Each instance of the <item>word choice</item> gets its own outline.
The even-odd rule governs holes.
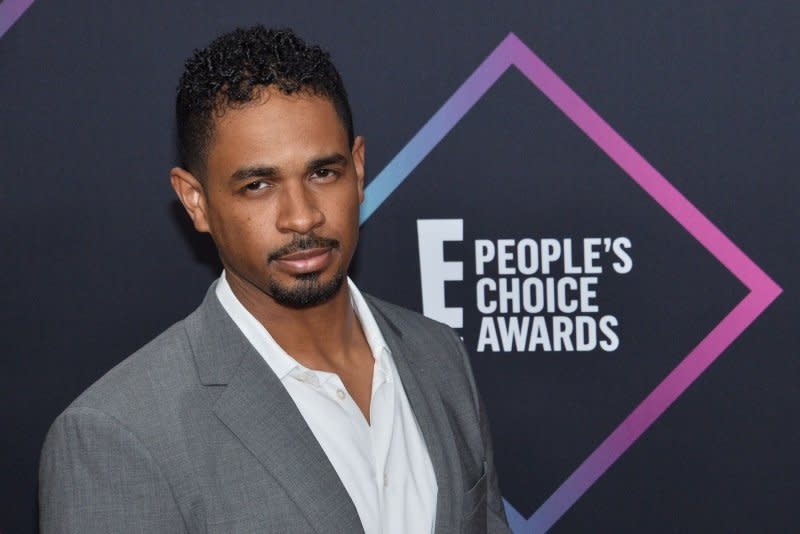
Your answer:
[[[574,313],[579,311],[583,313],[593,313],[598,311],[598,306],[592,302],[596,295],[597,277],[562,277],[557,279],[552,277],[542,278],[535,277],[519,278],[493,278],[485,277],[479,279],[476,285],[477,301],[478,310],[483,314],[504,313],[519,313],[523,310],[528,313],[535,314],[544,311],[548,313]]]

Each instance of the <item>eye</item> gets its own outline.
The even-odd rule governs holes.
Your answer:
[[[267,187],[267,183],[261,180],[259,180],[247,184],[244,188],[245,190],[250,191],[258,191]]]
[[[313,180],[320,182],[327,182],[335,180],[339,176],[338,172],[331,169],[325,168],[321,168],[316,170],[315,170],[311,177]]]

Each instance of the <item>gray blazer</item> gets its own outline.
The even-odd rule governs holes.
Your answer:
[[[79,397],[55,420],[46,437],[40,463],[40,515],[42,533],[293,533],[346,534],[363,532],[354,504],[285,388],[220,305],[212,286],[199,308],[107,373]],[[390,349],[429,451],[438,484],[435,533],[509,532],[499,492],[485,412],[479,400],[466,351],[451,329],[410,311],[366,297]]]

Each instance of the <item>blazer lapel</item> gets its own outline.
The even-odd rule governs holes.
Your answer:
[[[444,411],[437,388],[428,375],[426,367],[426,348],[419,346],[414,340],[403,337],[403,329],[395,325],[377,306],[374,299],[370,297],[366,299],[389,347],[411,407],[424,438],[436,477],[438,488],[435,527],[435,532],[441,534],[454,532],[460,518],[454,506],[455,493],[462,483],[455,441],[448,419]]]
[[[212,286],[196,316],[186,322],[201,380],[205,384],[228,385],[218,398],[213,408],[216,415],[273,476],[299,507],[315,530],[321,534],[331,532],[364,532],[354,505],[330,462],[283,385],[268,365],[242,334],[217,299]]]

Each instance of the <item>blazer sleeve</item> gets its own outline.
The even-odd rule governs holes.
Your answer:
[[[51,427],[45,440],[40,461],[39,479],[40,527],[41,534],[70,533],[186,532],[185,524],[168,483],[150,453],[140,441],[117,420],[101,411],[89,408],[71,408],[58,417]]]
[[[477,388],[468,353],[464,344],[455,332],[450,329],[456,345],[457,345],[466,368],[478,414],[482,440],[484,446],[486,466],[487,492],[486,504],[487,508],[487,534],[512,534],[506,518],[502,497],[499,488],[497,473],[495,468],[493,447],[488,419],[485,407]]]

